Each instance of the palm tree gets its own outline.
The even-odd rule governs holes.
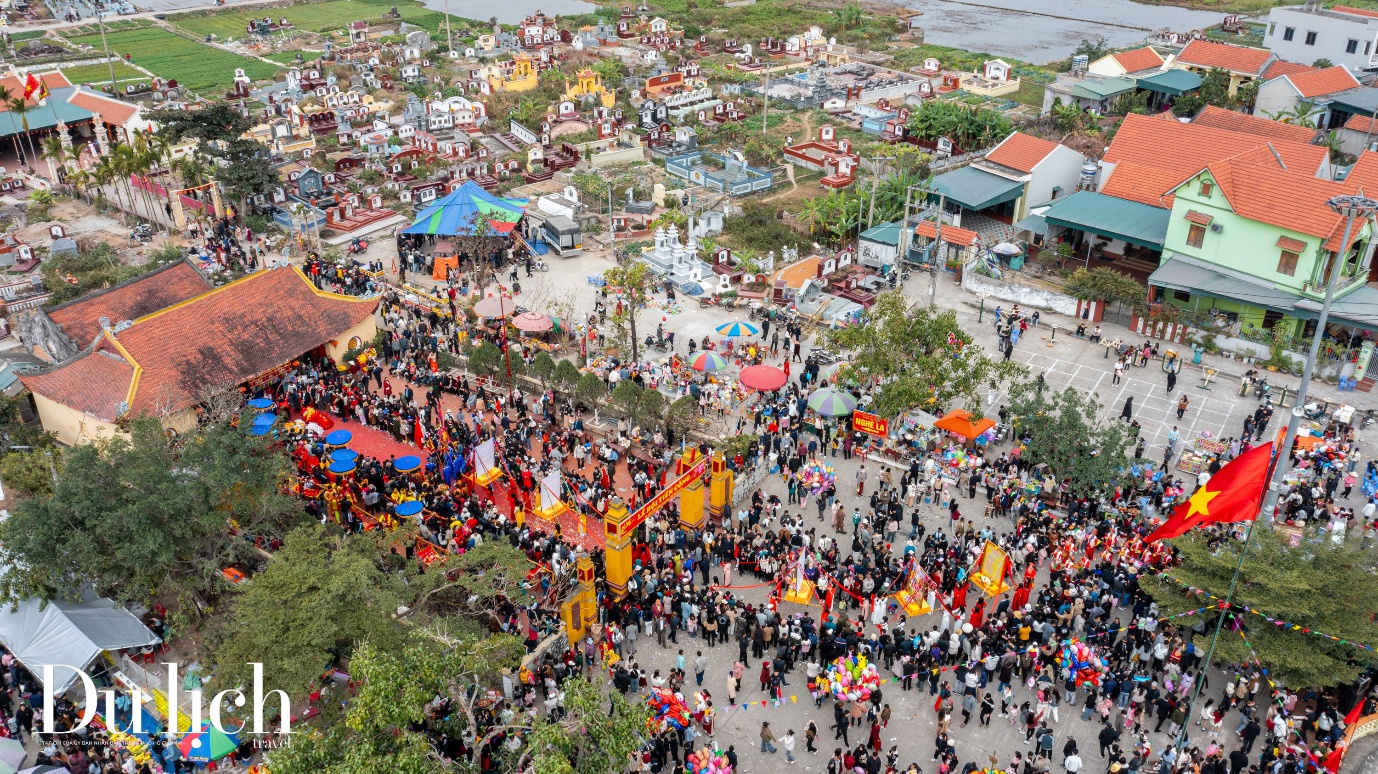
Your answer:
[[[32,159],[36,157],[29,134],[30,128],[26,115],[31,109],[25,97],[11,97],[8,101],[9,110],[19,116],[23,129],[23,134],[30,153],[26,159],[26,165],[33,171]]]
[[[115,173],[113,161],[109,156],[99,157],[89,174],[96,187],[99,196],[103,196],[105,186],[109,185],[115,178]],[[115,195],[116,203],[119,208],[123,210],[123,206],[119,201],[119,191],[116,187]]]
[[[66,165],[70,158],[59,134],[60,130],[46,137],[42,143],[42,157],[48,160],[53,177],[61,182],[66,183],[67,174]]]
[[[210,176],[210,166],[195,154],[188,154],[174,161],[172,166],[174,171],[180,178],[183,186],[189,188],[204,184]]]

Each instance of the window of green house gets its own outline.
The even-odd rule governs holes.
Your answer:
[[[1206,230],[1204,226],[1194,224],[1189,227],[1189,231],[1186,240],[1188,246],[1195,248],[1202,247]]]
[[[1279,261],[1277,267],[1277,272],[1287,276],[1294,276],[1297,268],[1299,257],[1298,253],[1287,251],[1285,250],[1281,252]]]

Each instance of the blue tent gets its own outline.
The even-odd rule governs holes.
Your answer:
[[[505,199],[494,196],[472,181],[467,181],[451,193],[433,203],[421,212],[413,223],[401,232],[405,234],[422,234],[448,236],[473,234],[475,219],[480,218],[486,220],[496,234],[508,234],[515,228],[524,213],[528,199]]]

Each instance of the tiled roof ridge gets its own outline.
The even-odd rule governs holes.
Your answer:
[[[159,267],[148,272],[105,288],[98,289],[45,309],[44,311],[49,313],[75,305],[81,302],[87,302],[127,287],[176,268],[181,264],[185,264],[206,282],[208,290],[214,287],[198,267],[184,257],[176,261],[171,262],[165,266]]]

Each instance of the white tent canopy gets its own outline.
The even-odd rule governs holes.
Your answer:
[[[53,664],[56,693],[64,692],[78,678],[74,668],[85,668],[103,652],[154,645],[161,641],[136,616],[113,602],[87,591],[80,602],[54,601],[45,606],[38,599],[25,599],[14,606],[0,604],[0,642],[35,676],[41,678],[43,666]]]

